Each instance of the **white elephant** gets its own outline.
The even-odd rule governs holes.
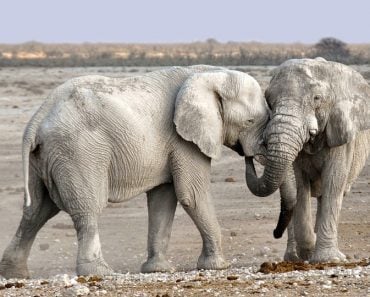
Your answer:
[[[142,272],[171,271],[172,267],[165,257],[177,201],[181,204],[199,229],[203,242],[203,247],[197,266],[201,269],[225,269],[228,265],[222,253],[220,230],[210,198],[210,175],[211,159],[219,157],[223,144],[247,156],[263,153],[260,140],[268,117],[268,108],[258,82],[246,73],[208,66],[187,67],[175,67],[129,78],[109,78],[101,76],[88,76],[72,79],[55,89],[33,117],[26,128],[23,141],[23,160],[25,183],[25,203],[22,220],[16,234],[4,253],[0,266],[0,274],[6,277],[28,277],[27,260],[34,238],[46,221],[62,210],[70,215],[74,223],[78,239],[77,274],[82,275],[92,274],[107,275],[113,272],[103,259],[97,225],[98,215],[108,202],[123,202],[143,192],[147,192],[149,220],[148,241],[148,258],[142,267]]]
[[[266,166],[262,177],[256,178],[253,162],[250,158],[246,158],[246,167],[247,182],[250,189],[256,195],[267,196],[280,187],[282,199],[282,209],[278,226],[274,232],[275,237],[281,236],[293,213],[294,228],[290,227],[288,247],[285,258],[291,260],[301,259],[313,262],[340,261],[345,260],[345,256],[338,248],[337,230],[343,195],[347,193],[365,165],[370,149],[370,87],[364,78],[350,67],[318,58],[293,60],[286,61],[276,69],[265,94],[268,103],[272,111],[271,118],[264,133],[267,147]],[[318,205],[315,232],[312,225],[310,197],[318,197]]]

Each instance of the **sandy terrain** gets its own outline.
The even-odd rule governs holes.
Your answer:
[[[23,200],[23,189],[21,155],[21,138],[24,127],[50,90],[69,78],[87,74],[100,74],[118,77],[134,75],[145,68],[110,68],[0,68],[0,252],[0,256],[13,236],[20,220]],[[279,198],[277,193],[267,198],[254,197],[246,187],[244,180],[244,160],[235,153],[225,148],[221,159],[213,162],[212,177],[212,191],[215,205],[222,230],[224,253],[234,268],[259,266],[263,261],[281,261],[286,243],[286,234],[281,240],[275,240],[272,235],[279,211]],[[116,272],[139,272],[140,266],[146,259],[147,216],[145,194],[125,203],[110,204],[100,216],[100,233],[104,257]],[[64,273],[74,275],[76,249],[76,238],[71,219],[64,213],[60,213],[45,225],[35,241],[29,260],[29,268],[33,278],[45,278]],[[370,162],[368,162],[360,177],[353,187],[350,195],[344,199],[339,230],[339,248],[354,261],[370,256]],[[168,256],[179,271],[195,270],[197,258],[200,253],[201,241],[199,234],[194,225],[180,205],[177,210]],[[265,89],[272,67],[238,67],[238,70],[245,70],[256,78]],[[353,292],[359,292],[365,296],[370,283],[369,276],[362,282],[366,289]],[[362,72],[369,74],[369,66],[356,67]],[[352,292],[338,292],[345,295]],[[0,290],[0,295],[6,291]]]

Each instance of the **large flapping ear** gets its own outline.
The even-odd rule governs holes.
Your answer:
[[[338,78],[339,80],[339,85],[334,84],[333,88],[336,93],[336,97],[329,118],[326,129],[327,140],[329,147],[340,146],[353,140],[359,131],[370,129],[370,87],[362,76],[355,71],[345,67],[342,71],[342,76]]]
[[[211,72],[197,73],[192,75],[184,82],[177,95],[175,108],[174,121],[178,134],[186,140],[195,143],[204,154],[211,158],[217,158],[220,156],[223,142],[223,119],[222,102],[223,98],[222,89],[227,80],[228,74],[224,71]]]

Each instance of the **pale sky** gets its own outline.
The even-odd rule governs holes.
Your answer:
[[[17,43],[30,41],[51,42],[91,42],[150,43],[183,42],[202,41],[212,37],[222,42],[233,41],[288,42],[316,43],[321,37],[336,37],[348,43],[370,43],[370,0],[309,0],[305,1],[293,0],[176,0],[12,0],[0,0],[0,43]]]

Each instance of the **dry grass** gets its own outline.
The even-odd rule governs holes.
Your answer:
[[[181,65],[200,64],[225,65],[276,65],[290,58],[314,57],[321,54],[314,45],[295,43],[297,44],[266,44],[254,42],[246,43],[239,43],[235,42],[221,43],[211,39],[205,42],[200,42],[177,44],[108,44],[102,43],[92,44],[88,43],[80,44],[46,44],[35,42],[14,45],[0,44],[0,66],[42,66],[46,67],[61,66],[73,67],[78,66],[158,66]],[[335,59],[346,64],[370,64],[370,44],[347,45],[349,56],[336,56]]]

